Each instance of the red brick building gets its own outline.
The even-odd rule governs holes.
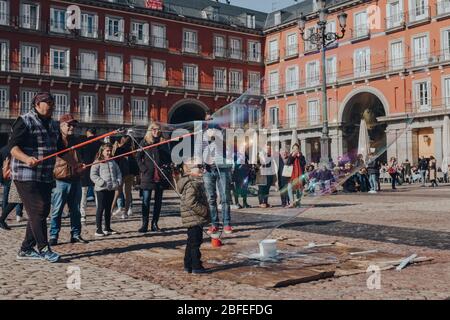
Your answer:
[[[120,124],[131,125],[147,125],[149,119],[175,123],[203,118],[206,110],[214,111],[224,106],[250,88],[254,88],[254,95],[260,95],[259,88],[260,79],[264,73],[264,40],[262,31],[267,14],[262,13],[208,0],[165,0],[162,8],[150,9],[145,4],[157,4],[161,1],[127,0],[79,0],[73,1],[45,0],[0,0],[0,112],[2,140],[6,139],[12,121],[19,114],[28,110],[34,93],[38,91],[51,91],[56,97],[56,117],[69,111],[78,116],[84,126],[97,126],[104,129],[115,128]],[[77,5],[81,10],[80,29],[69,30],[66,26],[66,11],[69,5]]]

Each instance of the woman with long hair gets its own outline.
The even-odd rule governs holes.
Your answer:
[[[168,188],[170,185],[169,179],[171,179],[171,162],[170,149],[168,144],[164,144],[144,151],[137,152],[136,158],[139,168],[142,194],[143,198],[142,205],[142,226],[139,230],[140,233],[148,233],[150,205],[152,191],[154,191],[154,206],[151,227],[151,231],[160,231],[158,224],[162,204],[163,194],[163,190]],[[162,136],[161,128],[158,124],[153,122],[148,128],[146,135],[141,143],[141,147],[144,147],[159,143],[165,140]]]

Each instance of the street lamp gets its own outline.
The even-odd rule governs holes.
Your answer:
[[[322,69],[322,91],[323,99],[322,103],[323,127],[321,141],[321,164],[325,164],[328,166],[331,161],[330,156],[330,142],[328,122],[327,98],[326,57],[326,53],[327,47],[338,40],[343,38],[345,34],[347,15],[346,13],[340,13],[338,16],[339,23],[341,28],[341,33],[331,32],[327,32],[326,27],[328,23],[327,19],[329,12],[327,8],[325,8],[326,3],[325,0],[321,0],[319,3],[319,9],[316,13],[319,17],[316,30],[305,36],[306,18],[302,13],[298,21],[298,25],[303,41],[313,43],[311,44],[316,45],[318,50],[321,51]]]

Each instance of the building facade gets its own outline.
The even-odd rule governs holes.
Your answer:
[[[166,0],[163,7],[160,1],[130,1],[124,0],[104,1],[82,0],[77,1],[37,0],[0,0],[0,98],[1,144],[5,143],[13,120],[20,114],[29,110],[32,97],[37,91],[51,91],[56,99],[55,119],[67,112],[75,114],[80,120],[83,127],[97,126],[102,131],[124,125],[147,125],[150,119],[164,122],[177,123],[203,119],[207,110],[214,111],[228,104],[250,88],[255,96],[261,96],[260,80],[264,73],[263,51],[264,47],[262,29],[267,14],[206,0],[188,1]],[[66,12],[69,5],[77,5],[81,10],[80,28],[71,29],[66,26]]]
[[[407,159],[416,163],[419,156],[435,156],[440,166],[442,159],[442,136],[443,118],[450,113],[450,0],[420,0],[340,1],[326,1],[329,11],[327,31],[341,31],[337,15],[345,11],[348,15],[345,37],[329,48],[326,53],[328,116],[332,141],[331,152],[332,158],[336,161],[338,156],[348,154],[354,156],[358,146],[359,125],[362,118],[368,123],[372,147],[384,153],[384,159],[394,156],[401,162]],[[320,158],[320,139],[322,127],[321,56],[317,48],[301,39],[297,21],[302,12],[307,18],[305,37],[313,31],[317,23],[317,4],[313,1],[305,1],[291,7],[270,14],[265,27],[266,45],[265,59],[266,63],[265,86],[267,95],[265,120],[268,127],[278,127],[284,134],[284,139],[290,139],[293,128],[297,130],[303,151],[309,160],[316,161]]]

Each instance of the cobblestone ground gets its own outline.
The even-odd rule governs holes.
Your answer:
[[[408,267],[400,272],[394,270],[381,272],[381,290],[368,290],[366,283],[368,275],[362,274],[318,281],[277,289],[266,289],[215,278],[212,274],[197,276],[185,274],[182,267],[182,257],[184,253],[185,231],[181,228],[178,207],[178,200],[175,193],[166,193],[160,225],[166,232],[141,235],[136,232],[140,225],[139,201],[135,201],[134,214],[127,221],[116,217],[112,227],[121,234],[100,239],[94,239],[94,206],[89,209],[88,221],[83,230],[83,236],[91,243],[74,245],[69,243],[69,229],[65,220],[59,245],[53,249],[63,255],[63,262],[56,264],[48,264],[44,262],[17,262],[15,256],[25,231],[25,222],[16,224],[14,220],[8,221],[14,230],[0,233],[0,299],[234,299],[445,299],[450,297],[450,186],[445,186],[434,189],[415,186],[402,186],[397,192],[385,191],[376,195],[354,195],[342,194],[324,197],[306,197],[303,204],[308,209],[296,217],[298,209],[287,210],[277,207],[270,209],[257,208],[234,211],[232,216],[236,232],[224,239],[225,245],[242,246],[242,252],[257,251],[257,241],[268,234],[273,226],[292,218],[270,236],[286,238],[294,247],[299,248],[311,242],[326,243],[334,241],[369,250],[376,249],[398,254],[405,257],[415,253],[419,255],[434,258],[432,262]],[[74,268],[80,268],[81,284],[80,289],[67,289],[67,282]],[[209,241],[205,239],[203,259],[207,267],[212,258],[217,259],[218,249],[212,249]],[[279,198],[275,194],[270,198],[273,205],[280,204]],[[257,199],[252,197],[249,203],[256,206]]]

